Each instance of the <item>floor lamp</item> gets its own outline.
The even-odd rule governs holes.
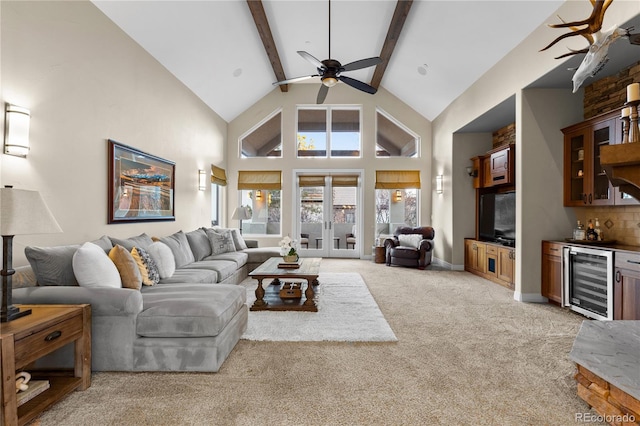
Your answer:
[[[3,241],[2,250],[2,298],[0,310],[0,322],[8,322],[31,313],[31,309],[21,310],[12,304],[12,277],[15,272],[12,268],[12,254],[13,236],[18,235],[25,235],[63,232],[46,205],[40,194],[36,191],[14,189],[10,186],[6,186],[0,189],[0,232]]]
[[[232,218],[234,220],[239,220],[239,226],[240,234],[242,234],[242,221],[251,218],[251,215],[248,207],[242,206],[235,208]]]

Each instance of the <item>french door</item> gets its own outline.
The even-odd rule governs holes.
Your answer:
[[[360,258],[362,239],[357,238],[360,233],[359,226],[361,215],[359,206],[361,194],[360,188],[361,172],[333,170],[329,172],[308,171],[295,171],[295,191],[296,195],[294,216],[296,220],[296,237],[301,255],[307,257],[329,257]]]

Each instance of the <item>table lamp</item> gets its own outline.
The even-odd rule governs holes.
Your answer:
[[[12,305],[12,275],[16,272],[12,268],[12,244],[14,235],[24,235],[63,232],[40,195],[37,191],[14,189],[10,186],[6,186],[0,189],[0,232],[3,241],[2,252],[2,298],[0,312],[0,322],[8,322],[31,313],[30,309],[22,310]]]
[[[239,226],[240,234],[242,234],[242,221],[251,218],[251,215],[248,207],[242,206],[235,208],[232,218],[234,220],[239,220]]]

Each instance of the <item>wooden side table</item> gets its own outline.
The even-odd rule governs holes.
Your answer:
[[[374,246],[372,247],[374,259],[375,264],[376,263],[385,263],[386,261],[386,248],[383,246]]]
[[[32,314],[1,325],[0,340],[0,357],[2,415],[0,417],[0,425],[23,425],[34,419],[37,415],[74,390],[85,390],[91,385],[91,305],[83,305],[21,305],[22,308],[32,308]],[[74,370],[44,370],[34,369],[34,361],[72,342],[75,348]],[[32,380],[49,380],[49,388],[18,407],[15,382],[16,372],[26,371],[32,374]]]

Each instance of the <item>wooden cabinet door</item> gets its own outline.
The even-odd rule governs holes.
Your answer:
[[[497,255],[498,255],[498,266],[497,277],[501,280],[512,284],[514,283],[515,261],[515,252],[513,249],[504,247],[499,247]]]
[[[507,147],[499,151],[492,153],[490,158],[491,168],[491,173],[493,185],[507,184],[512,183],[511,175],[512,161],[511,149]]]
[[[542,268],[541,295],[561,305],[562,301],[562,245],[545,241],[542,242]]]
[[[488,188],[493,186],[493,183],[491,171],[491,160],[490,156],[486,156],[481,158],[482,173],[482,188]]]
[[[628,254],[630,253],[616,252],[615,259],[614,300],[614,320],[640,320],[640,255]]]
[[[486,251],[486,245],[475,240],[467,239],[465,242],[465,269],[469,270],[469,269],[480,272],[484,273],[486,271],[485,267]]]
[[[615,195],[614,190],[600,163],[600,150],[602,146],[615,143],[617,135],[617,117],[620,113],[616,111],[575,125],[564,129],[564,206],[614,205]]]

